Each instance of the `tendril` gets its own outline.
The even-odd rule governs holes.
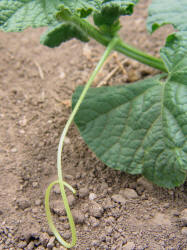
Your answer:
[[[64,247],[69,248],[75,246],[77,238],[76,233],[75,225],[72,214],[70,209],[65,190],[65,186],[69,189],[75,194],[76,192],[71,185],[70,185],[64,181],[63,182],[62,167],[62,162],[61,162],[63,146],[65,137],[74,118],[86,94],[88,90],[95,78],[97,74],[103,65],[105,61],[110,53],[112,51],[119,40],[118,36],[115,36],[108,45],[104,53],[90,77],[83,90],[70,116],[67,122],[61,135],[61,137],[59,143],[57,157],[57,162],[58,180],[55,181],[51,183],[48,187],[46,191],[45,198],[45,208],[46,214],[48,221],[49,226],[51,230],[56,237],[57,239]],[[52,219],[52,215],[50,210],[50,206],[49,202],[50,198],[50,194],[52,187],[57,184],[60,186],[61,195],[69,222],[70,228],[72,235],[72,239],[71,243],[66,242],[61,236],[58,231],[54,224]]]

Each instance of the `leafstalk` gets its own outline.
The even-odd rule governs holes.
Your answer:
[[[65,137],[74,118],[86,94],[88,90],[95,78],[111,51],[114,49],[119,40],[119,38],[118,37],[114,37],[110,42],[107,47],[104,53],[92,74],[91,75],[82,92],[67,122],[61,135],[61,136],[58,148],[57,159],[58,180],[51,183],[48,187],[46,191],[45,198],[45,208],[48,221],[51,230],[54,234],[59,242],[64,246],[67,248],[69,248],[73,247],[76,243],[77,238],[76,236],[76,232],[75,225],[71,211],[68,202],[65,190],[65,186],[68,187],[75,195],[75,191],[70,185],[63,181],[62,166],[61,157],[62,159],[62,151]],[[49,204],[50,192],[52,188],[55,184],[59,184],[62,198],[69,222],[72,235],[72,239],[71,243],[66,242],[61,236],[55,226],[53,222]]]
[[[137,49],[132,46],[129,45],[120,39],[119,38],[118,42],[115,47],[115,50],[123,54],[140,62],[144,64],[162,71],[163,72],[168,72],[163,62],[160,58],[155,57],[142,51]],[[76,16],[71,16],[70,18],[69,16],[69,21],[80,27],[82,29],[88,34],[88,36],[94,39],[98,42],[105,46],[108,46],[112,38],[112,36],[103,33],[85,19],[84,20]]]

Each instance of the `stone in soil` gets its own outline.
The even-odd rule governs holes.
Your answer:
[[[134,242],[127,242],[123,247],[122,249],[125,250],[134,250],[135,249],[135,245]]]
[[[186,236],[187,236],[187,227],[183,227],[181,231],[182,234]]]
[[[72,209],[72,214],[74,218],[75,224],[83,224],[85,221],[85,216],[84,215],[80,210],[74,209],[73,211]]]
[[[138,195],[134,189],[126,188],[125,190],[121,190],[120,193],[121,194],[127,199],[134,199],[138,198]]]
[[[90,215],[94,217],[98,218],[102,217],[104,211],[103,207],[99,204],[93,201],[92,202],[90,205],[89,210]]]
[[[115,194],[111,197],[114,202],[119,203],[123,205],[126,203],[126,199],[121,195],[119,194]]]
[[[180,219],[183,225],[183,226],[187,226],[187,208],[185,209],[181,212],[181,216]]]
[[[87,188],[83,187],[85,188],[80,188],[79,191],[79,197],[82,198],[83,198],[89,195],[89,191],[88,188]]]

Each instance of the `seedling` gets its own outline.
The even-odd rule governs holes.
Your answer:
[[[154,183],[162,187],[172,188],[183,184],[186,178],[187,168],[187,41],[187,24],[186,20],[187,10],[186,0],[154,0],[150,6],[147,24],[148,31],[152,33],[161,26],[171,23],[176,31],[167,37],[165,46],[160,51],[161,58],[156,58],[132,47],[120,39],[118,32],[121,28],[119,16],[132,14],[134,6],[139,0],[74,0],[70,1],[64,0],[42,0],[38,1],[26,0],[0,0],[0,29],[7,31],[21,31],[28,27],[34,27],[49,26],[49,28],[41,38],[41,43],[52,48],[72,38],[76,38],[87,43],[91,37],[106,47],[105,52],[84,88],[79,86],[73,96],[73,110],[62,134],[59,145],[57,158],[58,180],[50,184],[46,192],[45,202],[47,218],[51,229],[60,243],[69,248],[76,244],[76,230],[65,192],[65,186],[75,193],[74,189],[64,181],[61,168],[61,155],[64,139],[73,120],[76,124],[82,137],[98,158],[110,167],[133,174],[141,174]],[[89,88],[92,82],[108,56],[113,49],[163,72],[162,74],[128,85],[111,87]],[[60,236],[53,223],[49,205],[50,190],[55,184],[59,185],[72,232],[72,242],[68,243]]]

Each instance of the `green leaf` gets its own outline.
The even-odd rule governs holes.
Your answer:
[[[153,32],[161,26],[165,25],[166,24],[172,24],[176,30],[186,30],[187,32],[187,21],[186,17],[187,15],[187,1],[185,0],[153,0],[152,3],[149,8],[149,15],[147,21],[147,27],[150,32]]]
[[[54,26],[49,28],[41,37],[41,38],[40,42],[45,45],[52,48],[59,46],[60,44],[69,40],[73,38],[76,38],[84,42],[88,42],[89,40],[87,36],[84,32],[83,30],[82,30],[75,24],[68,22],[62,22],[64,23],[60,23]]]
[[[97,157],[110,167],[124,171],[133,174],[142,174],[151,181],[160,186],[170,188],[181,185],[185,180],[187,171],[187,143],[186,139],[187,133],[187,81],[182,83],[168,79],[164,82],[161,75],[156,77],[145,80],[129,85],[114,87],[106,87],[90,89],[75,118],[75,122],[79,129],[82,137]],[[82,88],[78,88],[73,96],[73,108],[81,92]]]
[[[169,35],[166,41],[165,48],[164,46],[161,50],[161,56],[167,68],[171,75],[175,75],[179,73],[180,73],[181,80],[179,81],[186,81],[187,77],[187,31],[179,31],[179,32]]]
[[[21,31],[27,28],[28,27],[33,27],[33,28],[50,25],[56,22],[54,15],[57,11],[57,7],[62,2],[59,0],[39,0],[35,1],[31,0],[1,0],[0,3],[0,29],[4,30],[5,31]]]
[[[99,10],[97,10],[94,14],[94,22],[98,27],[105,25],[110,26],[114,24],[118,20],[121,15],[130,15],[133,13],[133,9],[134,5],[139,1],[137,0],[129,0],[125,1],[115,0],[110,0],[106,1],[103,1],[103,2]]]
[[[77,15],[81,17],[86,17],[93,13],[94,16],[94,21],[97,26],[112,26],[118,20],[121,15],[127,15],[132,14],[134,5],[139,1],[137,0],[71,0],[73,1],[66,0],[62,0],[61,3],[62,3],[61,8],[61,14],[63,17],[63,13],[66,9],[67,10],[72,14],[70,15]],[[60,15],[60,12],[57,14]]]

